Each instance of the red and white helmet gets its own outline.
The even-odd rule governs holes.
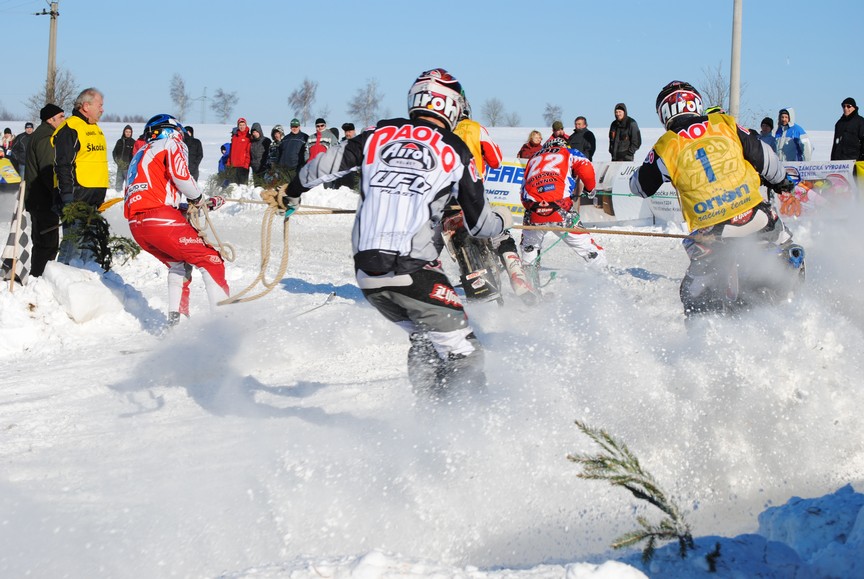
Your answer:
[[[430,116],[443,121],[449,130],[453,130],[462,115],[463,104],[462,87],[458,80],[441,67],[421,73],[410,88],[408,95],[408,110],[410,119],[420,116]]]
[[[701,95],[693,86],[686,82],[680,81],[672,81],[662,88],[656,99],[656,111],[661,122],[667,130],[672,120],[679,117],[689,115],[703,116],[703,104]]]

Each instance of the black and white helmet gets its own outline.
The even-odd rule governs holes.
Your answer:
[[[557,149],[564,148],[568,148],[568,144],[566,140],[560,137],[553,137],[548,140],[543,146],[543,150]]]
[[[408,107],[409,117],[427,116],[436,118],[444,122],[449,131],[453,129],[462,116],[463,108],[463,93],[461,85],[458,80],[445,70],[442,67],[422,72],[414,82],[408,93]]]

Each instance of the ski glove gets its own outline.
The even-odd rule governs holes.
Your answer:
[[[204,207],[208,199],[202,194],[198,198],[192,199],[187,199],[189,205],[200,209]]]
[[[225,204],[225,198],[217,195],[218,196],[213,196],[208,199],[206,203],[208,209],[211,211],[218,209]]]
[[[785,178],[779,183],[770,185],[769,188],[778,194],[788,193],[794,190],[795,184],[787,178]]]
[[[500,216],[502,220],[503,224],[503,229],[507,230],[511,228],[513,224],[512,217],[510,210],[506,207],[498,206],[493,206],[492,211]]]
[[[290,198],[286,196],[287,185],[281,185],[274,189],[268,189],[261,192],[260,197],[271,206],[284,211],[290,206],[299,206],[300,202],[300,198]]]

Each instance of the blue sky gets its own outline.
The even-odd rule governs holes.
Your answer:
[[[96,86],[104,92],[106,113],[150,115],[173,110],[168,87],[174,73],[182,75],[193,98],[220,88],[239,95],[231,121],[242,115],[267,127],[288,122],[293,115],[286,98],[306,77],[319,82],[315,113],[328,109],[327,122],[337,126],[348,119],[347,102],[370,78],[376,78],[385,97],[382,112],[404,116],[407,89],[420,71],[439,65],[460,78],[476,112],[487,99],[499,97],[508,112],[516,111],[525,127],[546,127],[542,116],[546,103],[560,105],[568,128],[576,115],[585,115],[594,131],[608,129],[616,102],[626,102],[631,115],[645,127],[660,127],[653,106],[657,92],[666,82],[678,78],[702,86],[707,72],[721,64],[728,77],[731,48],[732,0],[702,4],[673,2],[464,2],[356,1],[330,0],[326,2],[149,0],[145,2],[94,0],[60,0],[57,65],[71,71],[81,87]],[[808,130],[830,130],[841,113],[840,102],[849,95],[864,103],[864,84],[859,61],[864,3],[850,1],[744,0],[741,119],[775,116],[779,108],[794,106],[799,123]],[[43,87],[47,63],[49,17],[32,15],[49,6],[45,0],[0,0],[7,73],[0,87],[0,104],[12,113],[24,113],[26,99]],[[185,123],[202,123],[201,107],[195,104]],[[207,110],[207,122],[215,122],[215,114]]]

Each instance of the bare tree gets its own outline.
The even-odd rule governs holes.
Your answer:
[[[543,118],[549,127],[552,123],[557,120],[562,120],[563,116],[563,108],[559,105],[554,105],[550,103],[546,103],[545,109],[543,114]]]
[[[71,111],[74,105],[74,101],[80,91],[76,81],[71,73],[67,70],[57,68],[54,74],[54,82],[55,102],[50,104],[55,104],[66,111]],[[27,111],[30,118],[38,118],[40,109],[48,103],[46,99],[47,87],[47,79],[45,85],[40,92],[30,96],[26,101]]]
[[[709,68],[703,68],[704,81],[700,91],[703,101],[704,107],[719,106],[726,110],[728,109],[729,95],[729,91],[730,87],[728,79],[724,73],[722,60],[715,69]]]
[[[172,78],[170,84],[170,98],[177,108],[176,109],[176,117],[182,120],[185,119],[187,108],[190,102],[191,98],[187,91],[186,92],[185,82],[181,76],[175,73]]]
[[[351,118],[359,119],[364,127],[369,125],[378,120],[378,111],[384,95],[378,92],[378,82],[375,78],[368,80],[365,87],[358,89],[354,97],[349,103],[347,112]]]
[[[0,102],[0,119],[10,120],[14,120],[12,115]]]
[[[293,91],[288,97],[288,103],[302,123],[301,124],[306,125],[312,115],[311,110],[313,104],[316,98],[316,94],[318,86],[318,82],[305,78],[304,79],[301,86]]]
[[[227,93],[220,88],[218,88],[212,98],[211,110],[213,110],[222,123],[226,122],[230,116],[233,109],[239,101],[236,92]]]
[[[516,127],[520,126],[521,120],[519,114],[515,112],[505,114],[504,125],[511,127]]]
[[[503,119],[505,112],[503,102],[497,98],[491,98],[484,102],[481,107],[481,113],[489,126],[493,127],[498,126]]]

